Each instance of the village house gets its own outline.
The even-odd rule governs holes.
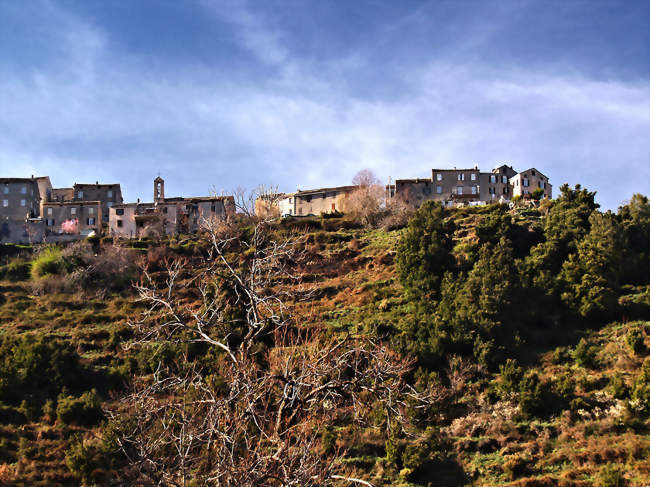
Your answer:
[[[342,186],[338,187],[322,188],[310,190],[298,191],[293,193],[285,194],[276,201],[282,216],[306,216],[319,215],[323,213],[345,212],[347,203],[349,197],[357,188],[357,186]]]
[[[43,212],[42,219],[44,227],[43,233],[46,238],[55,235],[72,235],[87,236],[93,233],[100,234],[102,227],[102,201],[78,201],[52,201],[43,203]]]
[[[26,243],[33,240],[32,224],[27,222],[38,220],[42,213],[42,204],[49,197],[52,188],[49,177],[35,177],[29,178],[0,178],[0,242]]]
[[[154,181],[154,201],[150,203],[139,202],[114,205],[109,209],[109,234],[116,237],[137,238],[145,236],[153,236],[170,235],[180,233],[196,233],[206,221],[213,218],[225,219],[233,215],[235,211],[234,198],[229,196],[182,198],[183,197],[166,198],[164,192],[164,180],[158,176]]]
[[[480,172],[477,165],[473,168],[433,169],[431,178],[406,179],[397,179],[394,184],[389,182],[386,188],[387,199],[399,198],[406,203],[418,207],[427,200],[439,201],[446,206],[451,206],[463,204],[483,204],[508,201],[515,196],[524,196],[533,193],[534,189],[538,187],[544,189],[543,197],[552,198],[551,187],[548,178],[533,168],[518,174],[511,166],[502,165],[489,172]]]
[[[513,196],[517,196],[524,197],[531,194],[538,189],[542,189],[544,198],[552,199],[552,186],[549,182],[547,177],[534,167],[513,176],[509,180],[509,182],[513,192]]]

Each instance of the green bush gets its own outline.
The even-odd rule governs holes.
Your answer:
[[[644,353],[646,349],[643,335],[640,329],[637,327],[629,330],[626,336],[626,342],[634,354],[639,355]]]
[[[19,260],[14,260],[7,265],[0,267],[0,279],[5,279],[14,282],[28,280],[30,277],[31,266],[30,262]]]
[[[516,360],[512,359],[508,359],[504,364],[500,366],[500,381],[499,388],[503,394],[515,392],[519,390],[519,385],[523,377],[523,372],[522,368],[518,366]]]
[[[619,371],[610,378],[609,387],[610,391],[614,397],[618,399],[622,399],[626,398],[629,394],[629,390],[627,386],[621,373]]]
[[[538,416],[542,416],[547,412],[547,408],[545,390],[545,386],[535,372],[528,373],[521,381],[519,388],[519,405],[522,413],[525,417]]]
[[[619,466],[611,464],[606,464],[601,467],[597,476],[596,483],[596,487],[625,487],[627,484],[625,477]]]
[[[575,361],[578,365],[586,368],[590,368],[594,369],[598,367],[598,362],[597,357],[598,347],[594,345],[590,345],[583,337],[579,342],[575,349],[573,353],[573,357]]]
[[[53,247],[47,247],[38,254],[36,258],[32,261],[31,274],[34,279],[40,279],[49,275],[58,275],[63,271],[62,252],[59,248]]]
[[[103,417],[103,413],[100,405],[100,401],[94,389],[84,393],[79,397],[59,395],[56,411],[57,419],[64,424],[73,424],[90,427],[96,425]]]

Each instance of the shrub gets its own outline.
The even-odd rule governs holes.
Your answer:
[[[500,366],[500,382],[499,387],[502,393],[502,394],[516,392],[523,377],[523,371],[521,367],[517,366],[516,360],[512,359],[508,359],[504,364]]]
[[[612,464],[605,464],[600,469],[596,481],[596,487],[623,487],[627,485],[627,482],[622,472],[619,467]]]
[[[14,282],[27,280],[30,278],[31,264],[27,262],[20,260],[15,260],[7,265],[0,268],[0,277]]]
[[[103,413],[100,404],[99,397],[94,389],[86,392],[79,397],[59,395],[58,404],[56,409],[57,419],[64,424],[75,424],[88,427],[96,425],[103,417]]]
[[[610,391],[615,398],[619,399],[623,399],[628,396],[629,392],[628,388],[621,373],[619,372],[610,377],[609,385]]]
[[[541,381],[537,373],[533,372],[526,375],[521,381],[519,388],[519,403],[522,414],[527,417],[534,416],[540,416],[546,412],[546,406],[544,385]]]
[[[640,329],[637,327],[629,330],[626,336],[626,342],[634,354],[639,355],[643,354],[646,349],[643,335]]]
[[[573,353],[573,357],[578,365],[587,368],[597,368],[598,364],[597,357],[598,347],[594,345],[590,345],[583,337],[579,342],[575,349]]]
[[[31,274],[34,279],[40,279],[49,275],[57,275],[61,273],[63,269],[62,262],[62,253],[60,249],[56,247],[47,247],[42,250],[32,262]]]
[[[85,441],[80,435],[76,435],[71,439],[69,448],[65,451],[65,463],[71,473],[85,485],[103,485],[103,481],[105,481],[106,473],[104,469],[107,465],[106,453],[98,442]]]

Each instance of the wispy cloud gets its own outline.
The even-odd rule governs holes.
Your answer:
[[[369,46],[352,47],[340,56],[355,63],[307,62],[294,53],[281,31],[237,1],[218,14],[236,27],[237,41],[263,64],[280,67],[248,82],[232,81],[226,76],[210,76],[213,71],[199,65],[176,70],[155,71],[113,51],[111,33],[53,4],[48,4],[59,22],[42,25],[56,32],[58,63],[30,71],[4,75],[0,80],[0,165],[4,175],[51,174],[54,184],[65,185],[82,180],[115,180],[124,183],[127,198],[148,197],[151,177],[161,170],[168,179],[171,192],[203,194],[212,186],[225,189],[268,182],[290,191],[298,186],[347,184],[358,169],[369,166],[383,178],[425,176],[433,166],[478,165],[486,169],[506,160],[523,169],[534,165],[547,173],[556,187],[563,182],[580,183],[599,191],[600,202],[612,208],[636,191],[647,191],[650,144],[649,85],[647,79],[602,81],[577,73],[559,74],[513,66],[507,68],[441,56],[422,63],[402,64],[389,75],[408,96],[364,96],[363,86],[350,84],[349,72],[370,69],[368,59],[377,55]]]

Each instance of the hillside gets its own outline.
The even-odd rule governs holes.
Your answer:
[[[415,389],[435,399],[424,408],[407,408],[408,426],[386,435],[386,418],[374,410],[360,426],[345,413],[319,428],[318,455],[342,451],[341,473],[379,486],[482,485],[550,486],[555,485],[646,485],[650,480],[649,398],[650,382],[650,297],[648,237],[649,203],[641,197],[614,215],[598,212],[591,193],[566,188],[552,207],[510,209],[498,206],[447,210],[425,204],[405,228],[367,229],[346,218],[285,220],[273,224],[270,233],[278,241],[291,235],[301,256],[293,265],[296,281],[273,280],[273,287],[295,290],[284,300],[294,329],[335,340],[365,338],[388,345],[413,363],[406,379]],[[116,411],[134,378],[149,382],[162,363],[171,370],[181,362],[199,363],[208,370],[224,358],[218,351],[172,340],[135,344],[139,330],[129,327],[147,307],[130,284],[143,276],[137,265],[145,267],[154,282],[165,283],[165,263],[182,258],[191,271],[209,258],[210,241],[202,237],[180,237],[161,242],[88,242],[63,249],[4,246],[0,286],[0,484],[16,486],[59,485],[110,485],[133,474],[115,447],[123,419],[107,418],[105,410]],[[181,275],[178,302],[189,309],[198,309],[201,296],[191,273]],[[264,338],[259,356],[263,367],[279,345]],[[244,268],[250,253],[241,252],[236,258]],[[238,234],[242,240],[251,235],[248,226]]]

